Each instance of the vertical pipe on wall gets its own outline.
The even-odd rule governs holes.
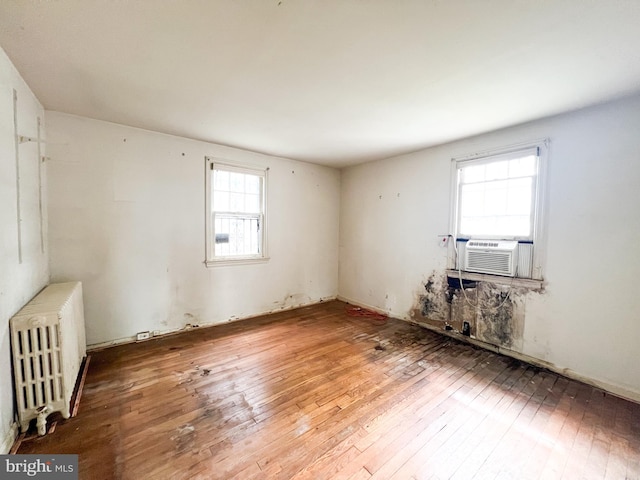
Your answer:
[[[17,95],[17,91],[13,88],[13,109],[14,131],[15,153],[16,177],[16,204],[17,224],[18,258],[20,265],[22,262],[22,230],[21,225],[22,221],[21,214],[20,173],[19,160],[19,144],[18,127],[17,104],[18,99]]]
[[[44,226],[43,209],[42,186],[42,167],[43,159],[42,161],[41,142],[41,119],[39,115],[37,118],[37,152],[38,174],[38,196],[39,218],[41,253],[44,253]]]

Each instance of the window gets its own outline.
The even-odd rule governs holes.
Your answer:
[[[457,231],[459,237],[479,237],[497,239],[516,239],[533,240],[538,153],[536,149],[503,156],[492,156],[477,161],[459,162],[458,167],[458,218]]]
[[[453,169],[454,195],[452,213],[452,223],[456,245],[456,251],[461,258],[453,259],[457,268],[465,269],[463,252],[468,239],[506,240],[518,242],[519,263],[517,276],[527,278],[541,278],[540,244],[542,229],[542,182],[547,145],[546,140],[535,144],[516,147],[500,151],[484,153],[453,160]]]
[[[234,165],[207,158],[206,163],[207,214],[206,221],[207,265],[230,262],[260,260],[266,259],[265,236],[265,199],[267,170]]]

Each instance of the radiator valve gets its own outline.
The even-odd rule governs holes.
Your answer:
[[[46,434],[46,427],[47,417],[50,413],[50,409],[48,405],[42,407],[37,410],[38,411],[36,423],[37,428],[38,432],[38,435],[42,436]]]

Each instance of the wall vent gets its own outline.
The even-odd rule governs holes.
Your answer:
[[[464,256],[464,271],[498,275],[514,277],[516,273],[518,262],[518,241],[470,240],[469,240],[466,245]]]

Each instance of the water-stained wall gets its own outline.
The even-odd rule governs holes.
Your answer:
[[[518,351],[522,348],[526,299],[529,289],[517,288],[509,285],[508,279],[504,279],[506,286],[484,281],[461,281],[457,278],[433,272],[424,283],[422,291],[417,297],[417,303],[411,314],[413,321],[463,334],[490,344]]]
[[[514,351],[580,377],[590,379],[613,392],[640,399],[640,363],[636,361],[638,353],[640,297],[631,290],[640,274],[640,216],[637,212],[640,201],[640,135],[640,95],[586,109],[537,121],[400,156],[342,169],[341,194],[339,294],[343,299],[385,311],[399,318],[429,322],[436,326],[462,331],[466,320],[469,324],[469,334],[484,342]],[[452,158],[549,138],[547,169],[544,179],[543,240],[536,245],[541,257],[545,293],[522,292],[513,287],[506,298],[509,278],[499,285],[481,283],[467,285],[465,292],[450,286],[446,277],[448,250],[441,240],[451,233]]]

